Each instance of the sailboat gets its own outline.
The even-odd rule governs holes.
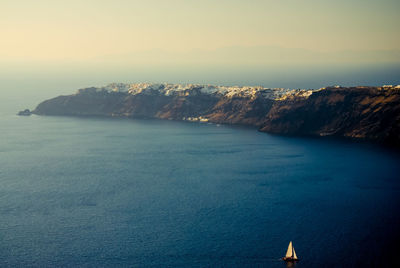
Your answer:
[[[288,262],[295,262],[300,260],[298,259],[293,246],[292,243],[292,241],[290,241],[286,254],[286,256],[281,259]]]

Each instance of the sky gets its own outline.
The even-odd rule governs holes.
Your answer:
[[[277,1],[261,0],[204,0],[200,1],[184,0],[78,0],[61,1],[57,0],[0,0],[0,80],[23,74],[28,77],[54,75],[83,75],[98,82],[103,78],[111,80],[134,80],[140,82],[152,80],[235,83],[246,82],[263,83],[274,77],[274,84],[279,84],[278,78],[285,79],[285,74],[294,79],[307,80],[318,70],[335,74],[325,79],[321,76],[319,83],[328,83],[335,75],[340,81],[340,73],[344,68],[360,74],[359,68],[365,68],[365,83],[372,73],[394,73],[392,77],[370,82],[399,82],[400,58],[400,21],[398,17],[400,1],[396,0],[335,0],[281,0]],[[299,74],[296,70],[310,69],[309,74]],[[364,81],[355,79],[354,83]]]

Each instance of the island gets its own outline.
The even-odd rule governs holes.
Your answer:
[[[295,89],[252,87],[201,85],[193,84],[114,83],[101,87],[93,87],[80,89],[74,94],[66,96],[59,96],[41,103],[31,112],[38,115],[87,116],[97,116],[139,118],[152,118],[216,123],[221,124],[237,124],[257,127],[259,131],[281,135],[314,136],[324,137],[328,136],[371,141],[396,147],[400,147],[400,86],[387,85],[378,87],[364,86],[348,87],[334,86],[315,89]]]
[[[19,111],[17,114],[17,115],[22,116],[29,116],[33,113],[28,109],[24,109],[26,110]]]

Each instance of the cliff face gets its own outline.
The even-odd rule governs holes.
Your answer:
[[[365,139],[400,146],[400,90],[392,88],[386,89],[371,87],[357,87],[355,88],[329,88],[315,92],[307,98],[294,96],[275,101],[265,120],[260,129],[262,131],[279,134],[295,135],[328,136],[333,136]]]
[[[181,88],[172,87],[172,89],[164,85],[145,85],[138,88],[124,88],[122,84],[117,84],[119,88],[93,88],[81,89],[76,94],[68,96],[60,96],[40,103],[33,112],[40,115],[61,115],[84,116],[116,116],[136,118],[154,118],[180,120],[200,120],[221,123],[240,124],[260,126],[273,103],[270,94],[284,94],[286,90],[280,89],[236,88],[207,88],[200,86],[188,86]]]
[[[371,140],[392,145],[400,146],[400,89],[396,88],[359,87],[345,88],[338,87],[315,90],[296,90],[272,89],[245,87],[218,87],[193,85],[147,84],[112,84],[102,88],[90,88],[79,90],[76,94],[68,96],[61,96],[43,102],[32,112],[41,115],[103,116],[113,116],[137,118],[154,118],[180,120],[207,121],[217,123],[240,124],[250,125],[259,127],[261,131],[278,134],[291,135],[332,136]]]
[[[98,91],[94,88],[89,88],[76,94],[67,96],[59,96],[55,98],[47,100],[39,104],[33,112],[34,113],[40,115],[56,115],[79,116],[111,116],[114,111],[119,109],[123,103],[126,94],[114,92]]]
[[[225,97],[220,99],[210,111],[206,116],[210,121],[216,123],[239,124],[256,126],[260,126],[264,120],[266,115],[270,109],[273,103],[273,100],[264,98],[260,96],[253,98],[243,98],[235,97],[231,98]]]

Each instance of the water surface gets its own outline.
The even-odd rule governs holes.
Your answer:
[[[208,267],[286,267],[281,260],[291,239],[301,261],[296,267],[358,267],[381,266],[395,255],[394,241],[399,238],[400,179],[399,154],[373,145],[326,140],[278,137],[244,128],[167,121],[56,117],[18,117],[9,109],[4,109],[0,115],[0,266],[69,267],[73,266],[96,267]]]

